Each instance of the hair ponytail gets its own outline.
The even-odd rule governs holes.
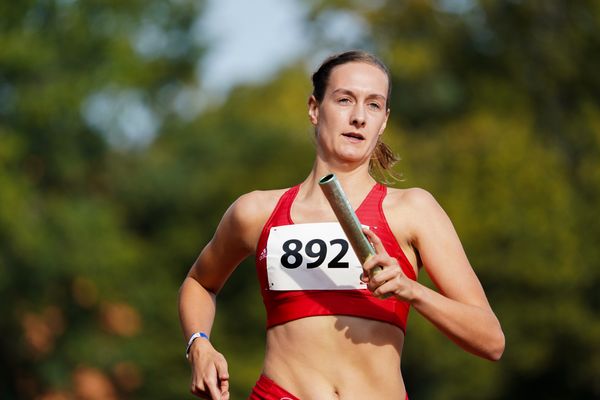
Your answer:
[[[393,169],[393,167],[400,159],[392,150],[389,146],[379,139],[371,157],[369,164],[369,172],[373,175],[380,176],[384,183],[392,183],[395,181],[400,181],[402,178],[400,174],[396,173]]]

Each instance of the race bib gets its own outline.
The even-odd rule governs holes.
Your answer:
[[[271,228],[267,243],[267,275],[270,290],[284,291],[293,290],[318,290],[363,289],[367,287],[360,279],[362,267],[359,261],[339,223],[312,223],[281,226]]]

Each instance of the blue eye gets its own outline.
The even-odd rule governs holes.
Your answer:
[[[381,105],[377,103],[369,103],[369,107],[377,110],[381,109]]]

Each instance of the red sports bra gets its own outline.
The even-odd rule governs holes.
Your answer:
[[[391,323],[405,331],[409,308],[409,304],[393,298],[382,300],[377,298],[367,289],[317,290],[270,290],[267,271],[267,244],[272,227],[293,225],[290,212],[291,207],[300,187],[299,185],[289,189],[283,194],[265,225],[259,239],[256,254],[256,267],[267,315],[267,328],[301,318],[320,315],[349,315]],[[396,258],[404,274],[411,279],[416,280],[415,272],[396,240],[384,216],[382,204],[387,192],[386,186],[378,183],[373,188],[355,212],[361,224],[369,226],[377,233],[389,255]]]

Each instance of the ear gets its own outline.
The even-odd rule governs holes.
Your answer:
[[[387,125],[387,123],[390,113],[390,109],[388,108],[386,112],[386,115],[384,120],[379,130],[378,135],[379,136],[383,135],[385,129]]]
[[[309,119],[312,125],[316,126],[318,122],[319,112],[319,104],[314,95],[311,95],[308,100],[308,111]]]

